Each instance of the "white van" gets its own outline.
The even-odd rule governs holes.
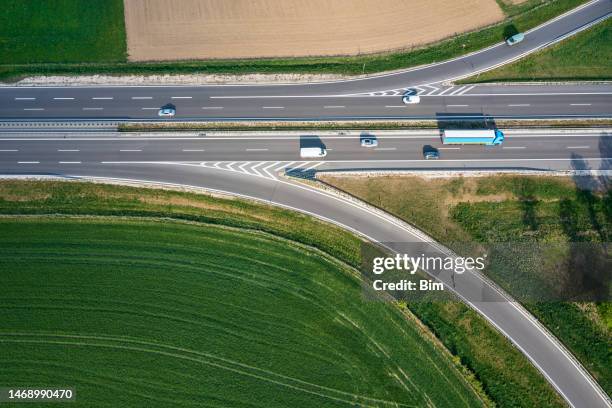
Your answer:
[[[321,158],[326,156],[327,152],[325,148],[321,147],[304,147],[300,149],[300,154],[301,158]]]

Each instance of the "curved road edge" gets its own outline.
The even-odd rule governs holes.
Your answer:
[[[116,167],[100,166],[104,169],[84,169],[76,175],[40,173],[6,175],[2,178],[44,177],[69,178],[118,184],[145,185],[177,189],[184,189],[233,196],[269,204],[300,212],[339,226],[366,239],[376,243],[393,242],[418,242],[446,253],[450,251],[434,241],[425,234],[402,221],[380,210],[374,211],[366,205],[320,189],[283,180],[274,181],[252,177],[246,180],[235,175],[204,168],[191,164],[167,163],[163,166],[140,165]],[[570,352],[546,329],[520,305],[487,279],[475,274],[464,274],[467,282],[454,288],[442,276],[433,276],[454,292],[502,333],[525,355],[572,407],[612,407],[610,399],[597,383]],[[488,291],[486,301],[474,301],[474,288],[479,295],[484,291]],[[168,167],[174,167],[173,171],[168,171]],[[217,177],[209,177],[210,173]]]

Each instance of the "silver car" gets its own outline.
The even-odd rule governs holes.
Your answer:
[[[173,108],[168,107],[164,107],[158,111],[158,116],[161,117],[174,117],[176,113],[176,110]]]
[[[361,146],[364,147],[377,147],[378,145],[378,140],[375,138],[371,137],[361,138]]]

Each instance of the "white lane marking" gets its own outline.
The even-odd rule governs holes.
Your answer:
[[[59,149],[56,151],[61,152],[78,152],[81,150],[77,149]]]
[[[388,108],[406,108],[406,106],[404,105],[388,105],[384,107]]]
[[[140,152],[143,150],[139,149],[122,149],[118,151],[122,152]]]
[[[304,171],[308,171],[313,170],[323,164],[325,162],[319,162],[307,167],[300,170]]]
[[[112,100],[115,98],[113,97],[93,97],[90,99],[95,100]]]
[[[326,109],[337,109],[346,108],[346,106],[338,105],[328,105],[323,107]]]
[[[202,107],[203,110],[219,110],[224,109],[224,107]]]
[[[183,152],[203,152],[206,150],[202,149],[182,149]]]
[[[19,161],[18,164],[38,164],[41,162],[37,161]]]
[[[590,106],[593,104],[589,103],[574,103],[570,104],[570,106]]]
[[[262,169],[264,173],[268,174],[272,179],[277,180],[277,179],[274,174],[270,173],[269,169],[279,164],[280,162],[277,161],[266,167]]]
[[[296,163],[294,162],[296,161],[292,161],[292,162],[282,164],[282,165],[274,169],[274,171],[278,171],[286,167],[288,167]]]
[[[152,97],[149,96],[145,97],[131,97],[132,100],[150,100],[154,98]]]
[[[262,109],[283,109],[286,107],[282,106],[263,106]]]
[[[376,148],[373,150],[382,151],[388,151],[397,150],[397,148],[395,147],[385,147],[387,148],[381,147],[383,148]]]
[[[459,150],[462,148],[458,147],[439,147],[438,150]]]
[[[464,104],[451,104],[447,105],[447,107],[467,107],[470,105]]]
[[[0,149],[0,152],[17,152],[20,150],[16,149]]]
[[[210,96],[209,99],[278,99],[317,98],[321,99],[330,98],[382,98],[393,97],[397,98],[397,95],[376,95],[374,96],[362,94],[336,94],[332,95],[250,95],[228,96]],[[612,95],[612,92],[542,92],[540,93],[471,93],[463,95],[452,95],[450,94],[442,95],[442,97],[457,96],[476,96],[480,97],[497,96],[560,96],[567,95],[571,96],[582,95]],[[425,96],[437,97],[441,95],[428,95]],[[435,88],[432,92],[436,92]]]
[[[24,111],[43,111],[46,109],[42,108],[24,108]]]
[[[247,148],[246,150],[247,152],[262,151],[267,151],[270,149],[266,148]]]
[[[15,97],[14,100],[19,101],[25,101],[36,100],[36,98],[32,97]]]
[[[513,107],[527,107],[531,105],[529,104],[509,104],[506,106]]]
[[[192,99],[192,97],[190,96],[172,96],[171,99]]]
[[[94,110],[97,111],[105,109],[101,107],[85,107],[81,109],[85,111],[90,111]]]
[[[75,100],[75,98],[73,97],[55,97],[52,99],[57,100]]]
[[[81,164],[81,161],[59,161],[59,164]]]
[[[159,110],[159,108],[145,107],[143,107],[142,110]]]
[[[455,95],[459,94],[460,96],[460,92],[467,88],[468,86],[466,85],[464,86],[463,86],[455,90],[451,93],[448,95]]]
[[[259,171],[255,169],[257,168],[268,162],[261,162],[251,167],[251,170],[253,173],[254,174],[261,177],[266,177],[259,173]]]
[[[527,147],[523,146],[503,146],[502,149],[524,149]]]
[[[590,148],[590,146],[567,146],[567,149],[586,149]]]

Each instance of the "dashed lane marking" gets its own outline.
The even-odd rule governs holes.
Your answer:
[[[81,150],[77,149],[57,149],[58,152],[78,152]]]
[[[53,100],[75,100],[75,98],[73,97],[54,97]]]
[[[37,161],[18,161],[18,164],[38,164],[41,162]]]
[[[143,96],[141,97],[131,97],[132,100],[150,100],[154,98],[150,96]]]
[[[113,97],[93,97],[90,99],[95,100],[112,100],[115,98]]]
[[[590,148],[590,146],[567,146],[567,149],[586,149]]]
[[[81,161],[59,161],[59,164],[81,164]]]
[[[22,110],[27,111],[43,111],[46,109],[42,108],[25,108]]]
[[[15,97],[14,100],[19,101],[29,101],[36,100],[36,98],[32,97]]]

